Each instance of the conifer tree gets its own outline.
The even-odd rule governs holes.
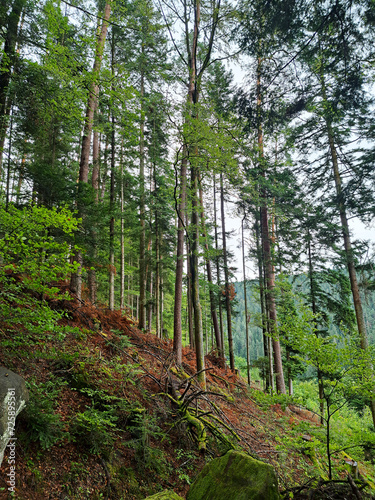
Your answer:
[[[333,206],[340,220],[342,235],[354,306],[361,348],[366,351],[369,347],[355,267],[355,257],[351,240],[348,213],[361,216],[361,203],[356,204],[356,193],[346,188],[348,181],[343,179],[343,169],[353,172],[360,170],[361,160],[360,149],[352,146],[362,141],[366,123],[365,117],[368,112],[368,104],[364,89],[363,70],[361,63],[362,54],[358,53],[362,42],[362,32],[354,15],[345,1],[326,5],[320,4],[314,5],[309,25],[316,33],[315,39],[303,53],[303,59],[312,81],[309,91],[307,110],[310,114],[308,125],[304,124],[304,134],[310,129],[310,139],[314,136],[314,147],[327,148],[322,157],[330,163],[329,178],[325,166],[321,160],[313,167],[317,175],[311,181],[311,188],[321,189],[323,181],[332,187],[327,201]],[[375,397],[370,404],[375,425]],[[369,187],[365,185],[361,190],[361,196]],[[360,105],[362,113],[357,113]]]

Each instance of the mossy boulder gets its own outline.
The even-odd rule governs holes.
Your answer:
[[[183,498],[178,495],[172,490],[165,490],[156,494],[146,498],[145,500],[183,500]]]
[[[272,466],[254,459],[245,453],[232,450],[221,457],[214,459],[204,467],[191,486],[185,499],[189,500],[279,500],[277,477]]]

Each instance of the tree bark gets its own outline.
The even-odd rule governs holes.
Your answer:
[[[245,318],[246,340],[246,348],[247,370],[247,375],[248,385],[250,386],[251,382],[250,369],[250,363],[249,340],[249,329],[248,324],[249,320],[248,316],[247,299],[246,265],[245,256],[244,233],[244,217],[241,222],[242,236],[242,246],[243,268],[243,281],[244,291],[245,313]]]
[[[259,294],[261,310],[262,331],[263,341],[263,345],[264,357],[268,359],[269,363],[268,376],[266,376],[265,385],[266,392],[272,385],[271,371],[272,367],[272,358],[269,354],[269,349],[268,345],[269,341],[267,334],[267,310],[265,302],[264,285],[264,281],[263,254],[260,242],[260,238],[259,221],[257,217],[255,224],[256,239],[258,270],[259,290]]]
[[[199,248],[199,218],[200,206],[197,198],[198,188],[198,171],[195,166],[191,166],[192,217],[191,224],[191,232],[190,230],[191,240],[190,267],[191,279],[191,293],[194,316],[194,333],[196,360],[196,367],[198,374],[197,378],[201,384],[204,389],[206,385],[204,367],[203,327],[202,320],[202,312],[199,294],[199,264],[198,260]]]
[[[191,348],[195,349],[194,329],[193,320],[192,294],[191,291],[191,280],[190,263],[188,258],[186,261],[187,288],[187,299],[188,321],[189,343]],[[189,257],[190,254],[190,247],[189,240],[186,240],[186,253]]]
[[[216,3],[212,2],[212,18],[210,34],[206,51],[202,58],[202,63],[198,75],[197,68],[197,58],[200,23],[200,0],[194,0],[193,5],[193,17],[194,23],[192,37],[192,41],[190,35],[188,10],[186,0],[183,1],[184,12],[184,18],[185,30],[184,34],[186,43],[187,63],[189,74],[189,81],[187,101],[187,114],[184,125],[188,125],[188,116],[193,114],[193,118],[197,118],[197,111],[196,106],[198,103],[201,77],[209,63],[212,49],[214,37],[219,18],[220,0]],[[192,298],[194,313],[194,317],[196,348],[198,379],[204,388],[205,386],[205,372],[200,370],[200,365],[204,366],[203,349],[201,350],[201,344],[203,343],[202,320],[202,314],[199,299],[199,278],[198,261],[199,233],[198,194],[198,188],[199,170],[197,165],[191,165],[191,175],[192,221],[193,229],[191,235],[192,241],[190,247],[190,260]],[[175,351],[178,359],[178,354],[179,342],[182,342],[181,333],[181,305],[180,310],[176,312],[175,323],[179,322],[176,332],[180,335],[176,339],[176,347]],[[187,155],[191,153],[191,146],[187,143],[186,150]],[[181,245],[179,250],[183,250],[183,245]],[[182,257],[178,253],[177,259]],[[183,179],[181,176],[181,184],[183,184]]]
[[[12,73],[17,60],[17,53],[16,48],[18,33],[18,28],[20,21],[22,11],[26,3],[26,0],[14,0],[13,5],[8,17],[6,35],[4,43],[3,54],[0,69],[0,177],[1,179],[2,170],[3,152],[9,116],[12,103],[8,91]]]
[[[177,249],[176,262],[175,285],[174,318],[173,350],[176,356],[176,361],[179,366],[182,362],[182,326],[181,318],[182,302],[183,280],[183,269],[184,261],[183,257],[184,251],[184,223],[186,208],[187,173],[187,147],[184,140],[180,172],[180,186],[179,201],[177,209],[178,220],[177,227]]]
[[[360,346],[364,351],[368,350],[369,346],[360,294],[357,279],[353,251],[351,243],[349,226],[343,197],[342,186],[342,182],[338,162],[338,158],[331,121],[326,115],[325,120],[330,151],[337,198],[337,206],[339,213],[341,223],[344,245],[346,260],[350,281],[353,300],[356,317],[358,331],[360,339]],[[375,426],[375,396],[370,400],[370,407],[374,428]],[[322,93],[323,101],[327,104],[327,99],[324,80],[322,76]],[[374,366],[368,368],[374,373]]]
[[[142,331],[146,329],[146,263],[145,242],[146,238],[145,229],[145,153],[144,130],[145,123],[144,112],[144,94],[145,90],[144,85],[144,70],[142,67],[141,72],[140,97],[141,101],[140,120],[140,141],[139,145],[140,163],[140,232],[140,255],[139,278],[139,327]],[[142,43],[142,54],[144,51],[144,47]]]
[[[146,270],[146,286],[148,282],[149,292],[149,300],[147,300],[146,314],[147,318],[147,331],[151,332],[152,323],[153,301],[153,296],[152,298],[153,290],[153,280],[152,257],[152,238],[150,234],[147,251],[148,256]],[[149,274],[149,279],[147,278]]]
[[[100,159],[100,150],[99,135],[99,131],[95,127],[93,135],[93,167],[91,181],[92,186],[94,193],[95,201],[98,202],[99,200],[99,181]],[[98,95],[95,104],[95,110],[94,117],[98,115],[98,107],[99,97]]]
[[[156,264],[155,262],[156,267],[155,274],[155,332],[157,337],[161,337],[160,332],[160,247],[159,226],[158,213],[156,210],[155,217],[155,252],[156,252],[155,256]]]
[[[115,276],[116,272],[115,265],[115,253],[114,249],[115,227],[114,207],[115,201],[115,119],[113,113],[112,115],[111,147],[111,164],[110,187],[110,216],[109,239],[109,255],[110,259],[109,280],[109,309],[114,311],[115,305]]]
[[[230,368],[234,373],[235,369],[235,365],[233,346],[232,325],[231,314],[232,310],[231,305],[230,294],[229,273],[227,252],[226,245],[225,215],[224,201],[224,197],[223,176],[221,172],[220,177],[221,207],[222,231],[223,253],[224,264],[225,286],[225,299],[226,303],[227,323],[228,342],[229,350],[229,354]]]
[[[220,271],[220,266],[218,254],[218,226],[217,222],[216,191],[216,177],[214,173],[213,199],[214,203],[214,215],[215,239],[216,261],[217,285],[220,291],[221,286]],[[223,324],[222,305],[221,296],[219,296],[219,321],[221,342],[222,350],[222,355],[224,361],[225,359],[225,354],[224,331]]]
[[[113,105],[111,105],[111,156],[110,189],[110,216],[109,239],[109,255],[110,259],[109,282],[109,309],[114,311],[115,305],[115,276],[116,272],[115,263],[115,253],[114,249],[115,229],[114,207],[115,203],[115,124],[115,119]],[[115,62],[114,57],[115,50],[114,39],[114,34],[112,30],[111,49],[111,71],[112,83],[114,80],[115,74],[115,70],[114,66]],[[113,82],[111,86],[112,94],[114,91]]]
[[[112,0],[108,0],[105,6],[102,26],[98,36],[96,45],[95,56],[92,73],[92,81],[89,93],[86,111],[81,147],[81,151],[79,171],[78,200],[77,199],[78,213],[82,217],[83,213],[83,200],[80,199],[82,194],[82,185],[88,182],[90,148],[94,114],[96,106],[96,101],[98,94],[98,82],[108,25],[108,21],[110,16]],[[81,300],[82,278],[82,266],[83,260],[79,251],[75,255],[75,259],[79,264],[79,269],[77,273],[72,274],[70,288],[72,292],[76,294],[78,300]]]
[[[91,230],[91,234],[92,242],[89,251],[91,254],[92,261],[90,263],[90,267],[88,271],[88,284],[90,301],[95,304],[97,300],[97,287],[96,272],[94,266],[97,254],[97,238],[96,229],[94,226]],[[94,194],[94,200],[95,204],[98,204],[99,196],[99,167],[100,161],[99,134],[96,128],[93,135],[93,169],[91,182]],[[95,105],[95,116],[98,111],[98,96]]]
[[[201,184],[199,190],[201,210],[201,214],[202,236],[205,242],[206,258],[205,256],[206,265],[207,279],[209,286],[210,309],[217,350],[219,357],[223,357],[222,349],[221,338],[218,320],[216,311],[216,307],[214,293],[212,288],[213,284],[212,275],[211,264],[210,259],[208,254],[209,250],[206,231],[203,204],[203,194]]]
[[[203,324],[202,323],[202,312],[199,293],[199,231],[200,207],[198,193],[199,171],[194,158],[193,163],[190,159],[190,174],[191,182],[190,186],[191,194],[191,227],[190,236],[191,240],[190,249],[190,265],[192,306],[194,315],[194,335],[196,359],[197,379],[203,388],[206,389],[206,380],[204,368]],[[188,102],[192,104],[193,106],[193,118],[197,119],[197,111],[194,107],[198,104],[199,96],[199,83],[197,79],[197,55],[199,31],[200,19],[200,0],[196,0],[194,14],[194,30],[191,57],[190,58],[190,81]],[[198,148],[195,144],[194,147],[188,147],[188,154],[194,152],[196,157],[198,152]]]
[[[120,231],[121,260],[120,269],[121,278],[120,281],[120,308],[122,311],[125,307],[125,246],[124,223],[124,184],[123,173],[124,175],[123,166],[123,138],[121,142],[120,163],[120,176],[121,174],[120,183],[120,208],[121,212]]]
[[[268,306],[269,322],[269,328],[271,336],[276,374],[276,386],[277,392],[285,394],[286,392],[283,370],[280,343],[277,332],[277,316],[275,299],[274,294],[275,282],[275,278],[271,247],[270,235],[268,219],[267,194],[265,188],[261,188],[261,203],[260,214],[261,234],[266,282],[266,301]],[[258,57],[257,72],[257,117],[258,141],[259,163],[261,167],[262,175],[265,179],[265,170],[263,150],[262,106],[261,87],[261,59]]]
[[[184,213],[186,209],[187,169],[189,147],[184,137],[180,175],[180,189],[178,213],[178,229],[177,252],[176,274],[175,285],[174,324],[174,340],[173,349],[176,355],[176,360],[177,364],[181,364],[182,360],[182,329],[181,320],[182,298],[183,257],[184,235]],[[196,4],[194,22],[194,30],[192,46],[192,50],[190,52],[190,43],[188,33],[188,27],[185,26],[186,47],[188,55],[189,82],[187,100],[187,106],[186,113],[191,114],[191,108],[193,103],[196,84],[196,54],[198,39],[198,31],[200,16],[200,2],[198,0]],[[191,257],[187,265],[191,268],[192,262]],[[189,119],[185,117],[185,128]],[[193,298],[193,287],[191,287],[191,298]],[[185,17],[185,23],[187,24],[187,17]],[[185,16],[186,14],[186,2],[185,5]],[[191,279],[191,269],[189,273]]]
[[[92,80],[86,110],[86,115],[84,124],[84,128],[82,140],[81,155],[79,173],[79,182],[88,183],[89,161],[91,138],[96,99],[98,95],[98,79],[100,71],[104,48],[108,26],[108,21],[110,16],[112,0],[106,2],[104,12],[102,25],[98,36],[92,73]]]
[[[163,338],[164,334],[164,285],[163,270],[162,259],[162,255],[160,252],[160,326],[161,338]],[[161,240],[162,238],[162,233],[160,236]]]

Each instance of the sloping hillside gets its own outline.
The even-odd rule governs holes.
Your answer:
[[[139,331],[131,320],[121,314],[72,301],[50,303],[51,307],[65,309],[65,318],[50,331],[35,332],[26,325],[11,327],[2,320],[0,363],[25,378],[30,392],[30,402],[17,421],[16,499],[100,499],[141,499],[168,487],[184,497],[191,482],[207,461],[233,447],[241,448],[255,457],[270,463],[277,469],[280,490],[287,496],[298,485],[314,485],[319,477],[325,477],[324,447],[319,445],[320,427],[315,416],[303,409],[292,405],[286,407],[286,400],[280,398],[279,403],[254,388],[249,389],[241,378],[219,364],[214,352],[206,357],[207,390],[202,390],[196,382],[194,351],[184,347],[182,368],[174,364],[171,342]],[[8,464],[5,456],[1,470],[0,499],[8,498],[6,478]],[[342,465],[342,457],[337,457],[337,467]]]

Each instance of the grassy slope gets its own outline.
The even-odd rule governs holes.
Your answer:
[[[55,331],[34,335],[25,327],[0,329],[0,363],[24,377],[30,387],[31,403],[18,419],[17,428],[16,499],[82,499],[87,498],[140,499],[168,487],[184,497],[192,480],[208,460],[225,452],[227,448],[225,439],[219,440],[208,433],[207,454],[200,455],[186,422],[182,421],[166,392],[191,399],[191,406],[199,405],[209,421],[235,446],[245,450],[255,457],[273,464],[278,472],[280,491],[325,473],[325,463],[316,446],[305,441],[307,433],[312,434],[320,429],[312,415],[292,406],[282,409],[281,404],[273,404],[254,388],[248,389],[241,378],[232,374],[229,369],[219,366],[214,356],[206,356],[208,388],[206,393],[202,392],[194,380],[195,354],[188,348],[184,348],[182,369],[176,369],[171,352],[171,342],[158,339],[153,335],[141,333],[130,320],[121,314],[70,301],[55,306],[66,308],[66,317]],[[8,467],[5,457],[0,473],[0,499],[8,498],[6,479]],[[192,384],[186,391],[188,379]]]

